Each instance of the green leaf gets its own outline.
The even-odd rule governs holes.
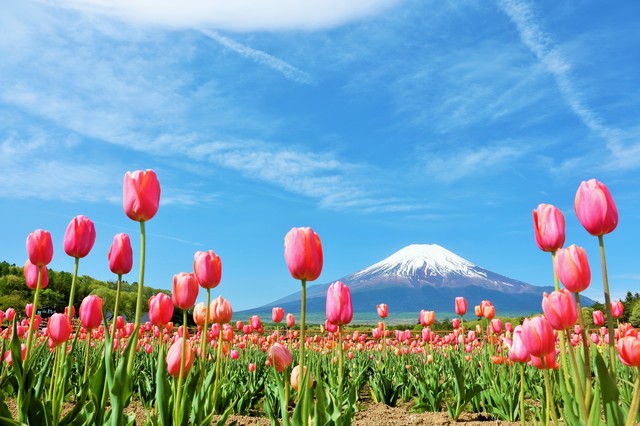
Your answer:
[[[600,353],[596,351],[596,365],[598,373],[598,377],[601,388],[601,397],[607,425],[619,425],[624,424],[624,417],[618,404],[619,400],[619,392],[615,381],[615,377],[611,377],[610,373]]]
[[[158,411],[159,419],[161,425],[167,426],[171,424],[171,419],[170,414],[172,410],[169,399],[170,393],[170,386],[165,372],[166,370],[166,350],[163,344],[158,352],[158,358],[156,376],[156,407]]]

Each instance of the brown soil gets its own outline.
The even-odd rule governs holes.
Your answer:
[[[508,422],[493,420],[488,416],[481,414],[463,413],[457,422],[449,418],[446,412],[427,412],[419,414],[409,412],[406,406],[390,407],[383,404],[367,403],[355,416],[353,426],[390,426],[413,425],[439,425],[446,426],[453,425],[476,426],[519,426],[520,422]],[[266,426],[270,424],[269,419],[261,417],[238,416],[234,415],[229,417],[227,424],[236,421],[238,426]],[[137,425],[144,425],[147,418],[147,410],[140,404],[135,401],[124,411],[135,414]],[[7,399],[6,402],[15,419],[17,412],[14,399]],[[66,404],[62,412],[67,412],[72,404]]]

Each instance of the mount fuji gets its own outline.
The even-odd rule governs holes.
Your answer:
[[[474,317],[473,308],[483,300],[489,300],[494,304],[498,315],[527,315],[541,311],[542,293],[554,291],[553,287],[534,286],[493,272],[476,265],[471,262],[436,244],[414,244],[403,248],[385,259],[362,270],[338,279],[350,287],[354,312],[354,321],[358,322],[363,313],[375,313],[377,304],[387,303],[391,317],[395,313],[415,313],[416,320],[420,309],[432,310],[453,316],[455,297],[464,296],[469,304],[468,318]],[[307,313],[324,313],[328,284],[307,285]],[[243,312],[238,314],[264,314],[271,311],[273,306],[281,306],[288,312],[298,313],[300,309],[300,291],[258,308]],[[583,306],[590,306],[594,301],[583,296]]]

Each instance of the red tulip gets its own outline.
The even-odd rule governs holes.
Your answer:
[[[622,302],[620,301],[616,301],[611,303],[611,307],[612,315],[615,318],[620,318],[623,314],[624,310],[624,306]]]
[[[268,358],[271,364],[275,367],[278,372],[284,371],[292,362],[292,355],[286,347],[279,343],[274,343],[269,350]]]
[[[30,303],[25,306],[25,313],[27,317],[27,318],[31,318],[33,311],[33,305],[34,304]]]
[[[463,297],[456,297],[455,300],[455,313],[460,316],[464,316],[466,313],[468,308],[468,304],[467,300]]]
[[[560,368],[556,361],[556,354],[554,350],[543,357],[538,357],[531,355],[531,362],[536,368],[550,370]],[[544,365],[542,364],[544,359]]]
[[[292,313],[288,313],[286,316],[286,324],[288,328],[293,328],[295,324],[295,318],[293,314]]]
[[[87,216],[79,215],[72,219],[68,226],[64,235],[63,247],[66,254],[72,257],[78,258],[82,258],[88,255],[95,243],[96,235],[95,227],[92,221]]]
[[[249,321],[251,325],[254,330],[257,330],[262,328],[261,318],[257,315],[252,315],[254,316],[251,316]]]
[[[182,272],[173,276],[173,284],[172,299],[175,306],[181,309],[186,310],[194,306],[198,295],[199,287],[195,274]]]
[[[461,323],[460,319],[459,318],[456,318],[452,319],[452,327],[456,330],[460,327]]]
[[[581,183],[576,194],[574,205],[575,211],[579,221],[582,225],[591,235],[598,236],[610,233],[617,227],[618,221],[618,214],[616,206],[608,189],[605,185],[595,179],[592,179]]]
[[[242,330],[244,325],[242,321],[240,320],[239,319],[236,323],[236,329],[237,331],[241,331]]]
[[[387,304],[383,304],[385,303],[377,305],[377,311],[379,316],[383,319],[387,317],[388,315],[388,308]]]
[[[64,314],[54,313],[49,319],[47,327],[48,336],[52,341],[55,345],[62,343],[68,340],[72,331],[71,323],[68,316]]]
[[[272,319],[274,323],[279,323],[284,319],[285,313],[284,308],[280,307],[273,307],[272,310]]]
[[[528,351],[532,356],[541,357],[545,356],[555,350],[555,338],[552,327],[546,318],[539,316],[525,319],[522,328],[522,339]]]
[[[6,308],[5,315],[7,320],[10,324],[12,322],[15,316],[16,312],[14,308],[8,308],[7,310]]]
[[[160,185],[156,175],[153,170],[126,172],[124,177],[123,190],[123,207],[126,214],[130,219],[140,222],[149,220],[154,217],[158,210],[160,197]]]
[[[214,323],[219,324],[225,324],[231,321],[233,312],[232,307],[229,301],[219,296],[211,302],[210,309],[210,314]]]
[[[182,356],[182,336],[174,342],[168,350],[166,359],[167,365],[167,370],[170,375],[175,378],[179,377],[180,373],[180,367]],[[187,377],[193,364],[195,358],[190,344],[187,342],[186,346],[184,368],[184,372],[183,377]]]
[[[327,332],[334,333],[338,331],[338,326],[327,319],[326,321],[325,319],[325,329]]]
[[[39,267],[33,264],[28,260],[24,263],[24,273],[26,284],[29,289],[35,290],[37,286],[38,269]],[[40,288],[43,289],[47,287],[48,283],[48,271],[46,267],[42,267],[42,274]]]
[[[256,368],[256,364],[254,363],[249,363],[248,366],[248,371],[251,372],[255,372]]]
[[[38,229],[29,234],[26,241],[26,245],[29,261],[36,266],[45,266],[51,262],[53,255],[53,245],[51,235],[48,231]]]
[[[120,275],[128,274],[131,271],[133,263],[133,253],[129,235],[123,233],[119,233],[114,236],[113,242],[108,253],[109,267],[112,273]]]
[[[83,327],[90,330],[99,327],[102,322],[102,314],[103,300],[99,297],[95,295],[89,295],[83,299],[79,309],[81,323]]]
[[[558,291],[553,291],[550,295],[545,292],[543,295],[542,306],[543,311],[546,318],[554,330],[566,330],[574,326],[577,320],[577,311],[576,302],[571,292],[565,289],[562,289]]]
[[[174,307],[173,303],[170,297],[164,293],[159,293],[150,297],[148,302],[149,314],[149,319],[151,323],[159,327],[163,326],[169,323],[173,317]],[[118,317],[119,320],[121,317]]]
[[[290,272],[293,278],[301,280],[312,281],[317,279],[321,272],[323,264],[323,258],[322,247],[319,236],[310,228],[293,228],[285,235],[285,259]]]
[[[199,251],[195,253],[194,260],[194,272],[200,286],[204,288],[211,289],[216,287],[220,283],[221,279],[222,267],[220,257],[212,250],[205,252]]]
[[[594,325],[599,326],[604,326],[604,315],[602,311],[598,310],[594,311],[593,310],[592,316]]]
[[[631,366],[640,367],[640,340],[635,336],[627,336],[629,337],[624,337],[618,340],[617,344],[617,348],[620,360],[627,366]]]
[[[591,279],[591,275],[589,263],[585,249],[574,244],[565,249],[561,249],[556,252],[556,258],[554,268],[559,279],[568,290],[574,293],[581,292],[588,288]]]
[[[547,252],[553,252],[559,249],[563,246],[565,239],[565,221],[562,212],[555,206],[548,204],[540,204],[533,212],[534,228],[535,240],[540,249]]]
[[[338,280],[336,283],[331,284],[327,291],[326,304],[326,316],[329,321],[336,325],[345,325],[350,323],[353,317],[353,310],[350,291],[348,286]]]

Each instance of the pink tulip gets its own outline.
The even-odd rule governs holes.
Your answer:
[[[34,304],[30,303],[25,306],[25,311],[27,318],[31,318],[33,311],[33,305]]]
[[[89,295],[83,299],[79,309],[81,323],[83,327],[90,330],[99,327],[102,323],[102,314],[103,300],[99,297],[95,295]]]
[[[330,333],[334,333],[338,331],[338,326],[327,319],[325,322],[325,330]]]
[[[256,368],[256,364],[254,363],[249,363],[248,366],[248,371],[251,372],[255,372]]]
[[[291,387],[296,391],[298,391],[300,382],[301,381],[299,364],[292,369],[291,375]],[[313,376],[307,371],[307,367],[305,365],[304,369],[304,373],[309,376],[308,378],[309,388],[313,387],[314,381]]]
[[[452,319],[452,327],[457,330],[460,327],[461,323],[460,319],[459,318],[456,318]]]
[[[293,328],[295,325],[295,318],[293,314],[292,313],[288,313],[286,316],[286,324],[288,328]]]
[[[289,231],[285,237],[285,259],[290,272],[293,278],[301,280],[312,281],[317,279],[321,272],[323,264],[323,257],[322,248],[319,236],[310,228],[294,228]]]
[[[10,324],[12,322],[15,316],[16,312],[14,308],[8,308],[7,310],[6,308],[5,315],[7,320]]]
[[[163,326],[169,323],[173,317],[174,307],[173,303],[170,297],[164,293],[159,293],[150,297],[148,302],[149,314],[149,319],[151,323],[159,327]],[[117,328],[122,328],[124,321],[122,317],[118,317],[116,324]],[[122,326],[118,327],[118,320],[122,319]]]
[[[65,253],[71,257],[82,258],[88,255],[95,243],[96,235],[95,227],[92,221],[87,216],[79,215],[72,219],[68,226],[64,235],[63,246]]]
[[[551,294],[543,293],[542,308],[545,316],[554,330],[567,330],[574,326],[577,320],[577,309],[576,302],[571,292],[565,289],[561,289],[558,291],[553,291]]]
[[[626,365],[629,366],[640,367],[640,341],[637,337],[631,336],[627,336],[629,337],[624,337],[618,340],[617,344],[617,348],[620,360]]]
[[[0,312],[0,325],[1,327],[4,319],[5,314],[1,309]]]
[[[62,343],[68,340],[72,331],[71,323],[68,316],[64,314],[56,313],[49,318],[47,328],[47,332],[49,337],[55,345]]]
[[[278,372],[284,371],[292,362],[292,355],[286,347],[279,343],[274,343],[269,350],[268,359]]]
[[[509,322],[507,322],[503,325],[505,326],[505,330],[510,333],[513,333],[514,329],[511,323]]]
[[[215,288],[221,281],[222,268],[221,259],[212,249],[206,252],[199,251],[195,253],[194,260],[194,271],[197,279],[200,286],[207,289]]]
[[[239,354],[237,350],[231,350],[230,353],[230,358],[233,360],[237,360],[239,358]]]
[[[377,305],[377,310],[378,314],[382,319],[387,318],[388,314],[388,308],[387,304],[383,304],[385,303]]]
[[[131,271],[133,263],[133,253],[129,235],[124,233],[120,233],[115,235],[108,254],[109,267],[112,273],[120,275],[128,274]]]
[[[618,221],[618,214],[616,206],[608,189],[605,185],[595,179],[592,179],[581,183],[576,194],[574,205],[575,211],[579,221],[582,225],[591,235],[598,236],[610,233],[617,227]]]
[[[537,357],[542,357],[555,350],[555,338],[552,327],[547,319],[538,315],[537,317],[525,319],[522,328],[522,336],[523,342],[530,354]]]
[[[262,328],[262,325],[260,316],[256,315],[252,315],[254,316],[251,316],[249,321],[251,325],[254,330],[258,330],[258,329]]]
[[[624,306],[622,302],[620,301],[616,301],[611,303],[611,307],[612,315],[615,319],[620,318],[623,314],[624,310]]]
[[[167,353],[166,361],[167,363],[167,370],[170,375],[175,378],[178,378],[180,374],[180,366],[182,358],[182,346],[183,338],[181,337],[176,340],[170,347]],[[187,377],[193,364],[195,357],[191,345],[187,342],[186,346],[184,368],[184,372],[183,377]]]
[[[604,315],[602,311],[596,310],[597,311],[593,311],[592,316],[594,325],[599,326],[599,327],[604,325]]]
[[[581,247],[579,247],[574,244],[565,249],[561,249],[556,252],[556,256],[554,268],[559,279],[568,290],[574,293],[581,292],[588,288],[591,279],[591,275],[589,263],[586,251]]]
[[[536,368],[549,370],[553,369],[557,369],[559,367],[556,361],[556,354],[554,350],[543,357],[538,357],[531,355],[531,362]],[[542,363],[544,359],[544,364]]]
[[[224,324],[230,322],[232,318],[233,312],[232,307],[229,301],[220,296],[211,302],[210,309],[211,316],[214,323],[220,324]]]
[[[195,274],[182,272],[173,276],[173,284],[172,299],[175,306],[181,309],[186,310],[194,306],[198,295],[199,287]]]
[[[280,307],[273,307],[272,310],[272,319],[274,323],[280,323],[284,318],[285,313],[284,308]]]
[[[348,286],[338,280],[336,283],[331,284],[327,291],[326,302],[326,315],[328,320],[335,325],[345,325],[350,323],[353,317],[353,310],[350,291]]]
[[[483,312],[483,316],[489,320],[491,320],[495,317],[496,313],[495,307],[492,305],[488,305],[484,307]]]
[[[24,273],[26,284],[29,289],[35,290],[37,286],[38,269],[39,267],[33,264],[28,260],[24,263]],[[48,283],[48,271],[46,267],[42,267],[42,274],[40,288],[43,289],[47,287]]]
[[[127,216],[131,219],[138,222],[147,221],[154,217],[158,210],[160,197],[160,185],[156,175],[153,170],[126,172],[124,177],[123,188],[123,208]]]
[[[236,323],[236,329],[237,331],[241,331],[243,328],[243,322],[240,320],[239,319]]]
[[[466,314],[468,308],[468,304],[467,300],[463,297],[456,297],[455,300],[455,311],[456,315],[463,316]]]
[[[421,311],[420,320],[421,324],[425,327],[428,327],[435,323],[435,312],[433,311],[429,311],[423,310]]]
[[[193,310],[192,316],[194,321],[198,326],[203,327],[205,322],[206,314],[206,308],[205,303],[201,302],[197,304],[196,304]]]
[[[565,221],[562,212],[555,206],[548,204],[541,204],[533,211],[534,229],[535,239],[537,244],[542,251],[553,252],[559,249],[563,246],[565,239]]]
[[[522,339],[522,327],[523,326],[519,325],[514,328],[512,339],[513,340],[503,339],[507,344],[509,351],[509,359],[514,362],[520,362],[522,363],[530,361],[530,355],[525,344]]]
[[[500,319],[498,318],[493,318],[490,323],[493,333],[498,334],[500,334],[502,331],[502,323]]]
[[[38,229],[29,234],[26,241],[26,245],[29,261],[36,266],[45,266],[51,262],[53,255],[53,245],[51,235],[48,231]]]

